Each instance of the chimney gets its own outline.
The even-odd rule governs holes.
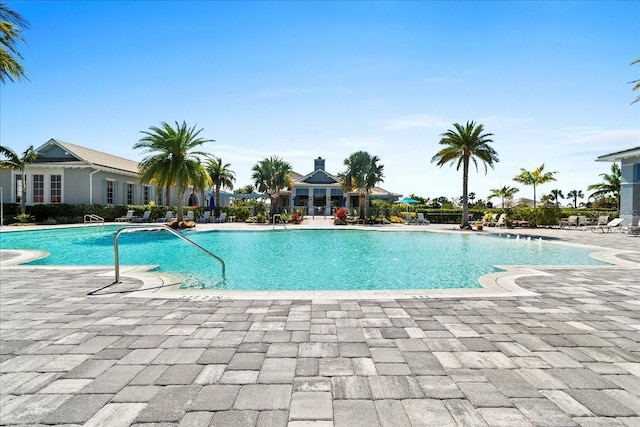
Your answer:
[[[314,170],[318,170],[319,169],[324,171],[325,169],[325,159],[323,159],[320,157],[318,157],[318,158],[314,160]]]

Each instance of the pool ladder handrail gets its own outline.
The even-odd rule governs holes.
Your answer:
[[[90,223],[88,224],[99,223],[104,224],[105,221],[104,218],[99,216],[95,214],[84,214],[84,224]]]
[[[284,229],[287,229],[285,221],[283,220],[281,214],[274,214],[272,218],[273,226],[272,230],[273,229],[275,229],[276,222],[276,218],[278,218],[280,223],[282,224]]]
[[[194,246],[220,262],[222,269],[222,277],[224,281],[226,277],[226,269],[225,262],[219,257],[197,243],[191,240],[169,227],[163,224],[157,225],[144,225],[142,226],[132,225],[124,227],[117,231],[114,236],[114,251],[115,283],[119,283],[119,262],[118,239],[121,233],[127,231],[135,232],[136,231],[167,231]]]

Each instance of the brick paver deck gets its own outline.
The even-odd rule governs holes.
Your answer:
[[[88,292],[109,283],[113,278],[99,274],[108,270],[18,267],[3,267],[0,273],[0,425],[179,426],[589,426],[640,426],[640,270],[636,267],[548,268],[543,275],[519,277],[516,284],[536,294],[516,297],[393,299],[376,300],[306,299],[256,300],[132,297],[129,293],[87,297]],[[583,242],[626,251],[620,258],[639,262],[640,238],[567,230],[546,230],[538,232],[570,242]],[[137,287],[139,282],[128,278],[124,286]],[[0,260],[10,259],[14,253],[3,252]]]

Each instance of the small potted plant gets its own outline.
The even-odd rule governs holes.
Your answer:
[[[340,207],[335,213],[334,225],[345,225],[348,215],[347,211],[344,207]]]
[[[476,230],[481,231],[483,228],[483,221],[479,220],[475,222],[475,226]]]
[[[298,212],[294,212],[291,217],[291,221],[295,224],[300,224],[300,223],[302,220],[302,215]]]

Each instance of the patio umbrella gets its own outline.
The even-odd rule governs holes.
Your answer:
[[[213,211],[216,209],[215,201],[215,197],[212,195],[209,200],[209,208],[212,212]]]
[[[407,205],[407,209],[410,204],[415,204],[419,203],[418,201],[414,199],[407,196],[404,197],[396,201],[395,203],[402,203],[406,205]]]

